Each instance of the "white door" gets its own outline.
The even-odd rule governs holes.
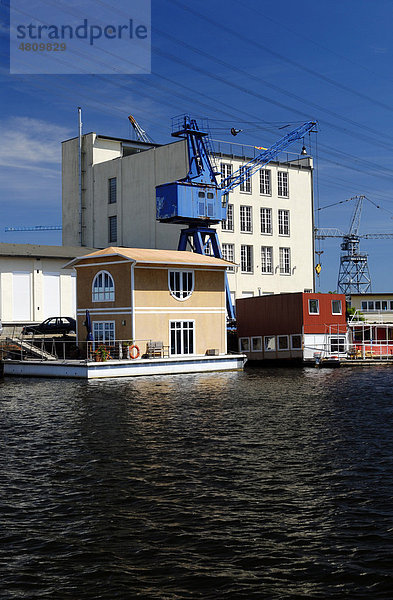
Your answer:
[[[43,319],[60,316],[60,293],[60,277],[59,273],[43,273]]]
[[[76,276],[74,273],[71,277],[72,295],[72,314],[70,315],[65,315],[68,316],[72,316],[75,320],[76,318]]]
[[[13,321],[22,321],[22,322],[31,320],[31,272],[13,272]]]

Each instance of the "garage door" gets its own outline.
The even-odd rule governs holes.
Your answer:
[[[13,272],[13,320],[25,322],[31,320],[31,272]]]
[[[43,319],[51,317],[62,316],[60,313],[60,273],[47,273],[49,272],[43,274]]]

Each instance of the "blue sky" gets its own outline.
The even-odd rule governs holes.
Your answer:
[[[0,53],[1,59],[0,136],[0,189],[1,207],[0,242],[61,243],[60,231],[36,234],[3,232],[6,225],[61,225],[61,140],[77,135],[77,106],[83,106],[83,130],[123,137],[131,135],[127,115],[133,114],[153,139],[161,143],[170,142],[170,117],[186,112],[199,118],[208,118],[214,139],[233,140],[228,130],[233,126],[245,130],[235,140],[241,143],[266,147],[281,137],[280,126],[315,119],[319,120],[319,134],[311,139],[311,150],[315,160],[315,201],[318,225],[347,230],[354,207],[354,201],[324,208],[362,193],[375,203],[365,202],[360,229],[364,233],[393,232],[393,141],[393,67],[393,4],[387,0],[304,1],[299,4],[286,0],[276,3],[253,0],[213,0],[197,3],[190,0],[152,0],[152,74],[116,74],[117,59],[113,55],[113,72],[93,75],[13,75],[9,74],[8,7],[1,2]],[[393,240],[363,240],[360,248],[368,253],[374,292],[392,291],[393,267],[391,256]],[[319,291],[336,290],[341,240],[333,239],[321,243],[323,269],[318,282]],[[120,19],[127,15],[127,2],[104,1]],[[68,2],[77,9],[82,2]]]

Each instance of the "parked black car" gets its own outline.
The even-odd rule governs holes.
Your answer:
[[[25,326],[22,330],[22,334],[38,333],[41,334],[60,334],[67,335],[65,334],[76,332],[76,322],[74,318],[68,317],[54,317],[46,319],[42,324]]]

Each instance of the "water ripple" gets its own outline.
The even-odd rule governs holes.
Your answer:
[[[0,597],[5,599],[98,600],[217,598],[243,599],[391,599],[393,595],[393,504],[393,370],[377,367],[354,370],[281,369],[249,370],[243,373],[212,374],[88,382],[9,379],[0,388],[1,495]]]

